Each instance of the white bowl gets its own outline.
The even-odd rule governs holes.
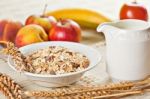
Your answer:
[[[95,49],[91,47],[78,43],[68,42],[56,41],[52,41],[50,42],[46,42],[31,44],[20,48],[19,50],[25,55],[28,53],[30,53],[39,49],[44,48],[48,46],[62,46],[70,49],[74,51],[79,52],[83,54],[89,59],[90,63],[90,65],[86,69],[79,71],[71,73],[64,74],[58,75],[39,74],[36,74],[28,72],[22,72],[27,78],[31,80],[35,83],[41,86],[50,87],[57,87],[66,86],[75,82],[79,80],[82,75],[87,71],[91,69],[97,65],[100,61],[101,60],[101,56],[99,52]],[[12,61],[11,57],[8,57],[8,63],[10,67],[14,70],[18,72],[15,68],[14,66],[14,62]]]

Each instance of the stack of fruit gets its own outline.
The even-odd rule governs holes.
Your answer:
[[[90,10],[84,9],[61,9],[63,10],[52,11],[54,12],[49,12],[44,15],[40,16],[32,15],[27,18],[24,26],[21,23],[17,22],[8,21],[4,20],[0,21],[0,40],[10,41],[15,43],[17,47],[21,47],[25,45],[27,45],[33,43],[47,41],[65,41],[80,42],[81,38],[81,29],[80,27],[91,29],[96,29],[97,26],[101,23],[110,21],[111,20],[98,13]]]

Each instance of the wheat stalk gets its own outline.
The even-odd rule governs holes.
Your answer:
[[[107,85],[96,87],[91,87],[75,88],[67,88],[57,89],[50,91],[25,91],[24,94],[28,96],[41,97],[67,97],[65,96],[73,98],[78,97],[78,98],[82,96],[82,99],[88,99],[86,98],[90,97],[89,99],[92,97],[99,96],[103,96],[112,95],[116,93],[125,92],[129,90],[132,90],[134,88],[145,85],[149,84],[150,82],[149,78],[142,81],[136,82],[125,82],[115,83],[117,84],[112,83]]]
[[[21,92],[22,94],[21,88],[22,90],[21,86],[14,82],[10,77],[6,75],[1,73],[0,76],[0,82],[1,82],[7,86],[12,92],[13,94],[14,92],[14,96],[18,99],[22,99]]]
[[[141,81],[135,82],[125,82],[115,83],[111,83],[106,85],[94,87],[90,87],[74,88],[65,88],[55,89],[51,91],[25,91],[24,94],[28,96],[41,97],[57,97],[66,99],[63,97],[68,97],[73,98],[77,97],[83,99],[89,99],[87,98],[91,99],[91,97],[102,96],[102,97],[114,95],[115,96],[123,95],[126,94],[123,92],[131,91],[130,93],[126,93],[127,94],[132,94],[133,91],[133,94],[135,90],[132,89],[136,89],[141,87],[144,88],[145,86],[149,86],[150,82],[150,78],[148,78],[146,79]]]
[[[92,98],[97,99],[101,99],[114,97],[118,96],[116,97],[121,97],[129,95],[142,94],[145,92],[150,92],[150,89],[146,89],[144,90],[130,90],[126,92],[117,93],[103,96],[97,96]]]
[[[106,87],[105,89],[103,88],[87,88],[86,86],[86,89],[72,89],[68,88],[60,89],[58,91],[58,89],[50,91],[25,91],[25,92],[24,94],[28,96],[43,97],[63,97],[65,96],[76,97],[78,96],[87,97],[85,98],[90,97],[98,95],[104,95],[111,94],[114,92],[109,89],[110,90],[106,90]],[[114,86],[113,89],[115,89]],[[125,89],[127,89],[126,87]]]
[[[7,48],[3,48],[1,51],[1,53],[8,54],[6,55],[11,55],[13,59],[14,60],[16,65],[15,66],[17,70],[22,71],[28,71],[28,70],[32,71],[33,69],[29,62],[27,62],[27,60],[25,56],[21,53],[17,47],[15,47],[15,46],[12,42],[0,41],[0,44],[4,44],[6,47]]]
[[[21,85],[19,85],[13,81],[10,77],[4,74],[0,73],[0,87],[1,91],[5,94],[6,97],[7,95],[8,99],[23,99],[22,94],[22,88],[19,86]]]
[[[1,81],[0,84],[0,89],[3,94],[9,99],[15,99],[13,95],[7,86],[5,86]]]

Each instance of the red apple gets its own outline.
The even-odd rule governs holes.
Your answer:
[[[21,29],[22,27],[23,26],[21,22],[18,22],[10,20],[0,20],[0,40],[14,42],[18,31],[19,31],[20,27]]]
[[[77,23],[72,20],[66,19],[58,21],[55,25],[54,23],[54,25],[50,31],[49,34],[49,40],[54,41],[66,41],[79,42],[81,38],[81,31],[80,27]]]
[[[52,16],[40,16],[33,15],[29,16],[26,20],[25,25],[34,24],[39,25],[43,27],[46,33],[48,33],[52,26],[52,25],[56,23],[56,19]]]
[[[8,23],[8,20],[0,20],[0,40],[3,40],[3,32],[7,23]]]
[[[122,7],[120,11],[120,19],[136,19],[148,21],[148,14],[147,10],[143,5],[139,4],[135,1],[135,2],[130,3],[132,4],[124,4]]]

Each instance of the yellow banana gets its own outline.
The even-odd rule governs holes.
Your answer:
[[[101,14],[94,11],[89,10],[85,9],[79,9],[74,8],[70,9],[62,9],[54,11],[47,12],[45,15],[48,16],[53,16],[57,19],[71,19],[75,21],[79,24],[80,24],[81,27],[83,27],[91,29],[96,29],[97,26],[101,23],[105,22],[109,22],[111,21],[110,19],[106,17]]]

